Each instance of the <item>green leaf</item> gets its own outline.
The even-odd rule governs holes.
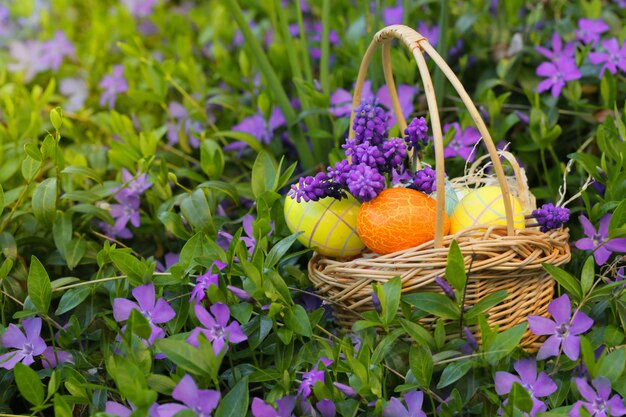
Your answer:
[[[214,226],[209,205],[204,192],[202,189],[197,189],[181,202],[180,207],[182,213],[188,221],[190,225],[199,231],[203,231],[209,234],[212,234],[214,230]]]
[[[184,227],[182,219],[180,215],[176,213],[172,212],[161,212],[158,217],[165,227],[166,227],[167,231],[172,233],[180,239],[187,241],[192,236],[190,232]]]
[[[268,269],[265,273],[266,278],[269,278],[265,282],[270,284],[277,292],[285,304],[291,304],[293,303],[289,289],[284,280],[277,271],[273,269]],[[256,271],[256,274],[260,272],[251,264],[247,264]],[[250,268],[246,268],[246,273],[248,273]],[[249,276],[253,276],[250,273]]]
[[[622,375],[626,366],[626,348],[621,347],[605,356],[597,369],[597,376],[607,377],[613,384],[623,378]]]
[[[216,417],[245,417],[248,411],[249,397],[248,383],[246,379],[242,379],[223,397],[215,414]]]
[[[57,217],[54,222],[52,230],[52,234],[53,240],[57,249],[63,258],[65,259],[66,255],[65,251],[68,244],[71,241],[73,232],[72,217],[72,212],[67,212],[62,215]]]
[[[44,387],[37,373],[29,367],[21,363],[17,363],[13,369],[15,381],[19,391],[23,398],[25,399],[34,406],[39,406],[43,404],[44,400]]]
[[[530,412],[533,406],[533,401],[529,393],[523,386],[516,382],[514,382],[511,390],[509,394],[509,403],[507,404],[507,408],[512,411],[512,408],[514,407],[521,411],[526,413]],[[510,415],[514,415],[511,411]]]
[[[117,250],[113,250],[109,255],[116,268],[120,270],[123,274],[127,276],[132,285],[137,286],[144,284],[143,280],[146,273],[146,266],[138,259],[134,256],[128,253]]]
[[[265,268],[268,269],[273,268],[282,259],[289,249],[297,239],[298,234],[293,234],[277,242],[269,252],[265,260]]]
[[[56,315],[60,315],[65,313],[73,309],[84,301],[91,292],[91,288],[87,287],[79,287],[75,288],[72,288],[66,291],[61,298],[58,306],[55,312]]]
[[[45,225],[48,226],[52,224],[56,216],[57,186],[56,178],[48,178],[38,184],[33,193],[32,200],[32,206],[35,217]]]
[[[213,180],[215,181],[207,181],[202,183],[197,186],[199,188],[207,188],[213,191],[219,192],[224,194],[230,198],[234,202],[238,204],[239,202],[239,193],[234,185],[223,181]]]
[[[595,260],[593,256],[588,256],[584,264],[581,274],[581,284],[582,296],[584,297],[588,292],[593,285],[595,277]]]
[[[259,152],[263,149],[261,144],[258,139],[250,134],[242,132],[236,131],[220,131],[215,133],[210,137],[216,138],[220,138],[220,137],[233,139],[237,141],[241,141],[247,144],[251,148],[257,152]]]
[[[91,179],[95,181],[100,184],[102,184],[102,180],[100,175],[93,169],[89,167],[83,166],[69,166],[61,171],[61,173],[71,175],[78,175],[86,177]]]
[[[29,184],[37,174],[41,167],[42,163],[28,156],[22,161],[21,169],[22,175]]]
[[[200,152],[200,161],[201,168],[208,177],[213,180],[217,179],[221,176],[224,169],[224,156],[220,145],[215,140],[209,139],[201,141]]]
[[[425,389],[430,388],[430,384],[433,372],[433,358],[430,349],[424,346],[413,346],[410,351],[409,360],[410,364],[410,368],[414,376],[417,380],[421,387]]]
[[[454,302],[444,295],[436,293],[416,293],[403,296],[403,300],[408,303],[425,312],[445,319],[458,320],[460,316],[460,309]]]
[[[386,282],[382,287],[384,295],[382,306],[382,317],[384,325],[389,325],[397,315],[400,302],[402,285],[401,278],[397,276]]]
[[[495,366],[501,359],[507,356],[516,348],[527,328],[527,323],[521,323],[511,328],[496,335],[486,355],[486,359],[490,364]]]
[[[371,365],[377,365],[383,361],[389,354],[393,345],[398,338],[404,333],[403,329],[397,329],[389,334],[385,335],[381,341],[377,344],[372,354],[370,362],[371,362]]]
[[[182,369],[199,376],[209,376],[211,372],[205,359],[206,354],[202,352],[184,340],[160,339],[155,342],[158,349],[170,360]]]
[[[453,286],[456,291],[460,293],[464,290],[467,279],[465,268],[465,262],[457,242],[454,240],[450,246],[446,268],[445,277],[448,282]]]
[[[556,266],[552,265],[548,263],[543,263],[542,265],[545,270],[565,289],[574,297],[575,301],[580,301],[582,298],[582,291],[579,284],[577,279],[570,274],[564,270]]]
[[[53,401],[54,403],[54,415],[57,417],[73,417],[72,409],[61,395],[56,394]]]
[[[72,270],[76,267],[81,260],[85,254],[87,249],[87,245],[86,241],[81,238],[71,240],[66,246],[65,254],[68,268]]]
[[[269,190],[273,191],[277,168],[275,162],[269,153],[265,151],[260,151],[253,165],[251,176],[251,184],[253,195],[257,200],[265,191]]]
[[[47,314],[50,306],[52,289],[50,279],[42,263],[33,255],[31,258],[30,270],[29,271],[27,283],[28,294],[32,302],[40,313]]]
[[[437,387],[439,389],[443,388],[457,381],[465,375],[472,367],[472,362],[468,360],[463,360],[461,361],[453,362],[448,365],[443,371]]]
[[[0,183],[0,216],[1,216],[5,206],[5,201],[4,192],[2,187]]]
[[[56,393],[60,386],[62,377],[60,371],[56,370],[54,370],[51,375],[48,383],[47,392],[48,390],[47,396],[48,400],[50,398]]]
[[[617,229],[626,227],[626,200],[622,200],[615,210],[614,210],[609,223],[609,232]]]
[[[498,304],[507,298],[508,294],[506,290],[500,290],[492,293],[481,299],[468,310],[464,314],[465,319],[470,319],[476,317],[477,315],[486,311]]]
[[[285,312],[285,324],[292,330],[296,333],[302,336],[308,337],[312,337],[312,331],[308,315],[305,310],[302,306],[298,304],[294,304],[290,309]]]
[[[408,320],[401,318],[400,323],[405,330],[419,345],[426,346],[433,349],[435,345],[433,337],[431,333],[418,324]]]

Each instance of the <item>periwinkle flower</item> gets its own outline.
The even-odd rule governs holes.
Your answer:
[[[350,398],[356,398],[358,395],[357,391],[353,388],[348,385],[337,382],[333,382],[333,385],[341,392],[345,395]]]
[[[473,152],[474,145],[478,142],[481,136],[478,130],[471,126],[461,130],[460,124],[457,122],[444,125],[444,134],[449,130],[453,128],[455,131],[455,135],[444,149],[444,157],[447,158],[458,156],[470,162],[474,160],[475,156]]]
[[[312,393],[312,389],[317,381],[324,383],[324,370],[319,370],[319,364],[322,363],[327,367],[334,362],[329,359],[322,356],[311,370],[307,372],[303,373],[302,380],[297,393],[298,397],[305,399],[309,397]]]
[[[427,134],[428,130],[428,125],[426,119],[422,117],[412,119],[410,123],[405,130],[405,136],[404,140],[406,141],[407,149],[410,151],[413,147],[418,151],[423,147],[425,147],[428,143],[429,139]]]
[[[593,256],[597,265],[604,265],[608,260],[612,252],[622,253],[626,251],[626,238],[620,238],[608,239],[610,221],[612,214],[606,214],[601,219],[599,223],[599,228],[596,230],[589,220],[583,214],[579,217],[586,237],[575,242],[575,246],[581,250],[594,250]]]
[[[372,291],[371,295],[372,303],[376,312],[381,313],[382,311],[382,305],[379,297],[375,291]]]
[[[562,207],[556,207],[551,203],[547,203],[532,212],[532,216],[536,219],[542,232],[546,232],[553,229],[557,229],[563,226],[569,220],[570,214],[569,209]]]
[[[461,352],[466,354],[470,354],[479,350],[479,345],[477,340],[475,336],[469,328],[469,327],[465,326],[463,330],[466,339],[466,343],[460,348]]]
[[[382,18],[385,25],[386,26],[394,25],[398,24],[402,24],[404,9],[401,5],[396,7],[390,7],[382,9]]]
[[[137,300],[137,304],[125,298],[115,298],[113,302],[113,313],[115,320],[119,322],[127,320],[130,316],[132,310],[137,310],[146,318],[152,330],[148,340],[150,346],[156,339],[165,337],[165,331],[160,327],[156,325],[166,323],[175,317],[176,313],[166,300],[162,298],[156,299],[155,287],[153,282],[133,288],[132,293],[133,297]]]
[[[115,65],[112,70],[112,73],[104,76],[99,85],[104,91],[100,97],[100,105],[103,106],[107,105],[110,109],[114,108],[116,100],[118,94],[126,92],[128,89],[128,84],[124,76],[124,67],[121,65]]]
[[[30,366],[34,361],[34,357],[43,354],[47,347],[45,341],[40,335],[42,323],[41,318],[30,318],[22,320],[22,326],[25,333],[22,332],[15,324],[11,323],[2,335],[1,341],[3,347],[16,349],[0,355],[0,368],[9,369],[13,369],[18,362],[22,362],[25,365]]]
[[[609,28],[608,24],[601,19],[590,19],[582,18],[578,20],[578,24],[579,28],[576,32],[576,38],[585,44],[593,43],[594,44],[599,40],[602,33],[606,32]]]
[[[405,392],[404,397],[407,407],[404,406],[398,398],[392,397],[383,410],[383,417],[426,417],[426,414],[422,411],[423,397],[423,392],[419,391]]]
[[[356,198],[365,202],[372,200],[385,188],[385,179],[376,169],[364,164],[357,165],[353,165],[348,178],[347,183],[350,193]]]
[[[567,81],[571,81],[580,79],[582,75],[576,64],[575,59],[568,57],[562,57],[554,62],[544,62],[539,65],[536,70],[537,75],[547,78],[539,83],[536,90],[540,93],[550,89],[552,97],[558,97],[565,86]]]
[[[107,401],[105,407],[105,412],[108,414],[114,415],[118,417],[130,417],[136,408],[131,402],[129,408],[124,405],[116,402],[111,401]],[[164,415],[159,413],[159,404],[155,402],[150,408],[147,414],[152,417],[161,417]]]
[[[439,276],[436,276],[434,281],[441,289],[445,295],[449,298],[454,301],[456,300],[456,296],[453,288],[446,279]]]
[[[575,54],[575,46],[573,42],[569,42],[564,45],[562,40],[558,32],[554,32],[552,38],[551,44],[552,50],[539,46],[535,48],[539,53],[553,62],[557,62],[562,58],[574,58]]]
[[[379,105],[379,100],[374,98],[370,98],[362,101],[360,105],[354,109],[355,115],[354,122],[352,128],[356,133],[357,144],[367,142],[371,145],[377,145],[382,143],[386,138],[388,134],[388,128],[387,124],[388,118],[383,109]]]
[[[528,321],[531,332],[539,336],[547,335],[549,336],[543,344],[537,354],[539,360],[559,355],[561,348],[566,356],[573,361],[578,359],[580,351],[580,339],[578,335],[583,333],[589,330],[593,324],[593,320],[585,314],[579,311],[576,312],[572,318],[571,304],[568,295],[565,294],[560,297],[553,300],[548,306],[548,311],[552,316],[554,320],[549,319],[541,316],[529,316]]]
[[[187,374],[179,381],[172,393],[172,397],[183,404],[172,403],[160,405],[158,408],[159,417],[172,417],[178,413],[185,410],[190,410],[194,412],[197,417],[211,417],[213,411],[217,408],[220,399],[220,395],[219,391],[213,390],[200,390],[191,376]]]
[[[151,15],[153,11],[153,8],[158,0],[121,0],[121,1],[131,14],[135,17],[146,17]]]
[[[25,82],[30,82],[38,73],[47,69],[45,63],[41,58],[43,51],[43,45],[41,42],[33,40],[27,41],[14,41],[9,44],[9,48],[11,60],[6,66],[8,71],[15,73],[22,73]]]
[[[232,130],[247,133],[254,137],[260,142],[265,144],[269,144],[275,134],[275,131],[286,124],[284,116],[278,107],[274,107],[267,121],[264,116],[260,112],[251,116],[242,119],[240,123],[232,127]],[[224,146],[224,151],[241,150],[248,146],[245,142],[237,141]]]
[[[537,374],[537,367],[535,359],[529,358],[515,362],[514,367],[519,376],[506,372],[496,372],[495,379],[495,389],[498,395],[505,395],[509,394],[514,383],[518,383],[530,394],[533,404],[530,416],[534,416],[537,412],[543,412],[547,410],[547,405],[537,398],[549,396],[557,390],[557,386],[551,378],[544,372]]]
[[[409,188],[417,190],[429,195],[433,193],[436,189],[436,171],[426,165],[423,169],[416,171],[411,184],[407,186]]]
[[[57,71],[65,57],[72,58],[75,54],[75,49],[73,44],[67,37],[63,31],[57,31],[52,39],[44,43],[42,48],[41,61],[45,67]]]
[[[245,290],[232,285],[227,285],[227,289],[234,295],[242,301],[247,302],[252,302],[253,300],[250,294],[246,291]]]
[[[167,137],[169,145],[175,145],[179,143],[180,135],[183,134],[189,139],[189,145],[193,148],[197,148],[200,146],[200,142],[196,135],[204,130],[203,129],[202,125],[198,122],[191,119],[187,110],[182,104],[173,101],[168,104],[168,112],[174,120],[167,123]]]
[[[211,314],[205,308],[198,304],[195,305],[194,311],[199,321],[204,327],[196,327],[191,333],[186,341],[196,347],[199,347],[198,336],[200,333],[204,334],[208,340],[212,345],[215,355],[219,355],[223,351],[228,349],[227,342],[235,344],[247,340],[247,336],[243,332],[239,324],[235,321],[228,323],[230,316],[230,309],[226,304],[220,303],[216,303],[210,307]]]
[[[303,400],[300,405],[301,410],[304,416],[309,417],[336,417],[336,407],[332,400],[327,399],[323,399],[316,403],[315,408],[308,402]]]
[[[598,65],[604,63],[600,69],[599,78],[603,77],[605,70],[609,70],[612,74],[616,74],[618,68],[625,72],[626,72],[626,41],[623,42],[621,48],[616,38],[607,39],[602,41],[602,46],[606,52],[591,52],[589,55],[589,61],[595,65]]]
[[[424,21],[420,21],[417,26],[417,32],[424,36],[433,47],[437,46],[439,38],[439,26],[437,25],[430,26],[426,23]]]
[[[583,378],[576,378],[576,385],[580,394],[587,401],[578,400],[574,405],[568,414],[569,417],[580,417],[580,411],[581,407],[585,407],[586,411],[593,417],[622,416],[626,414],[626,408],[622,399],[617,393],[609,399],[612,390],[610,380],[604,377],[599,377],[592,381],[593,389]]]
[[[206,291],[209,287],[211,285],[219,286],[218,278],[219,276],[219,271],[223,270],[227,265],[219,260],[215,260],[204,274],[196,278],[196,283],[193,289],[190,297],[189,302],[195,301],[196,304],[200,303],[205,297]],[[218,271],[217,273],[214,273],[214,267],[216,267]]]
[[[60,93],[69,98],[63,107],[64,111],[71,112],[69,113],[75,112],[83,108],[84,103],[88,96],[88,86],[86,81],[80,78],[66,78],[61,81],[59,88]]]
[[[66,363],[74,364],[74,360],[72,354],[68,352],[60,350],[59,348],[55,348],[51,346],[47,346],[42,354],[44,358],[42,361],[43,368],[55,368],[59,365]]]
[[[252,415],[255,417],[294,417],[293,411],[296,404],[296,396],[286,396],[276,401],[277,409],[268,404],[260,398],[255,397],[252,402],[251,409]]]

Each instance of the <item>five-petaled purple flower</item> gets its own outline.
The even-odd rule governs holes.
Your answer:
[[[612,214],[605,214],[599,222],[599,227],[597,231],[584,214],[579,217],[586,237],[575,242],[575,246],[581,250],[594,250],[594,258],[597,265],[604,265],[608,260],[612,252],[616,252],[621,253],[626,252],[626,238],[622,238],[608,239],[609,225]]]
[[[16,349],[0,356],[0,368],[9,369],[13,369],[18,362],[22,362],[25,365],[30,366],[34,361],[34,357],[43,354],[47,347],[45,341],[40,335],[42,323],[41,318],[29,318],[22,321],[25,334],[14,324],[10,323],[8,327],[1,337],[2,347],[12,348]]]
[[[184,404],[171,403],[160,405],[158,408],[159,417],[171,417],[184,410],[190,410],[194,412],[197,417],[210,417],[215,409],[218,405],[220,398],[220,393],[215,390],[200,390],[191,376],[187,374],[179,381],[172,393],[173,398]]]
[[[602,78],[604,74],[605,70],[609,70],[612,74],[616,74],[618,68],[625,72],[626,72],[626,41],[623,42],[621,48],[616,38],[607,39],[602,41],[602,46],[606,52],[591,52],[589,55],[589,60],[595,65],[604,63],[600,70],[599,77]]]
[[[455,135],[445,148],[444,151],[444,157],[447,158],[458,156],[470,162],[474,160],[475,156],[473,149],[474,145],[478,142],[481,136],[478,130],[471,126],[461,130],[460,124],[457,122],[444,125],[444,134],[453,128],[455,131]]]
[[[63,31],[57,31],[53,38],[43,44],[41,57],[41,61],[45,67],[56,71],[61,65],[64,57],[73,57],[75,54],[75,49],[73,44],[67,37]]]
[[[294,417],[293,411],[296,404],[296,396],[286,396],[275,401],[278,409],[276,409],[259,398],[255,397],[252,402],[251,409],[252,415],[255,417]]]
[[[407,405],[407,408],[404,407],[399,399],[394,397],[391,398],[383,410],[383,417],[426,417],[426,414],[422,410],[423,396],[423,392],[419,391],[415,391],[411,392],[408,392],[403,395]]]
[[[117,189],[116,188],[114,197],[117,203],[108,206],[111,215],[115,221],[113,226],[109,225],[105,222],[101,222],[100,226],[105,232],[107,236],[112,238],[118,236],[126,239],[134,237],[132,233],[127,227],[129,221],[135,227],[140,227],[140,215],[139,210],[141,201],[140,196],[153,185],[148,181],[147,173],[139,174],[135,177],[124,168],[122,171],[122,179],[125,185]]]
[[[539,46],[536,47],[536,50],[545,57],[549,59],[553,62],[556,62],[563,57],[564,58],[574,58],[575,54],[575,46],[573,42],[569,42],[564,45],[560,36],[558,32],[554,32],[552,38],[551,44],[552,50]]]
[[[200,140],[195,136],[203,130],[202,124],[191,119],[187,110],[182,104],[173,101],[168,104],[168,111],[173,120],[173,121],[167,123],[167,137],[169,145],[175,145],[179,143],[180,136],[184,135],[192,148],[198,148],[200,145]]]
[[[112,73],[104,76],[99,85],[105,91],[101,94],[100,101],[100,105],[103,106],[107,105],[110,109],[114,108],[116,99],[118,94],[126,92],[128,89],[128,84],[124,76],[124,67],[121,65],[115,65],[112,70]]]
[[[324,383],[324,370],[320,370],[319,367],[320,362],[324,364],[327,367],[331,365],[333,361],[327,358],[322,356],[311,370],[303,374],[302,381],[298,389],[297,393],[299,397],[305,399],[309,397],[316,382]]]
[[[519,383],[532,396],[533,406],[529,416],[533,416],[539,412],[543,412],[547,410],[547,405],[537,398],[549,396],[557,390],[557,386],[549,376],[544,372],[537,374],[537,367],[535,359],[528,358],[519,361],[514,364],[515,369],[519,375],[519,377],[508,372],[496,372],[495,379],[495,390],[500,395],[506,395],[511,391],[513,383]]]
[[[594,45],[600,38],[601,34],[609,30],[609,26],[601,19],[591,19],[581,18],[578,22],[579,29],[576,32],[576,38],[581,41],[585,44],[593,43]]]
[[[308,402],[303,400],[300,404],[300,408],[304,416],[311,417],[336,417],[336,407],[332,400],[327,399],[323,399],[316,403],[315,408]]]
[[[582,75],[573,58],[563,56],[556,61],[552,62],[544,62],[539,65],[536,70],[537,75],[547,78],[539,83],[536,90],[540,93],[550,89],[553,97],[558,97],[560,94],[567,81],[571,81],[580,79]]]
[[[232,130],[249,134],[254,137],[260,142],[265,144],[269,144],[273,137],[275,131],[286,124],[284,116],[280,109],[275,106],[267,121],[261,112],[243,119],[238,125],[233,126]],[[236,141],[225,146],[223,150],[228,151],[236,150],[240,151],[248,146],[244,141]]]
[[[610,380],[604,377],[594,378],[592,384],[595,390],[582,378],[576,378],[576,384],[579,392],[586,401],[579,400],[574,405],[568,414],[569,417],[580,417],[580,408],[584,406],[588,413],[593,417],[622,416],[626,414],[626,408],[621,397],[616,394],[609,399],[612,390]]]
[[[133,296],[138,303],[133,302],[125,298],[115,298],[113,302],[113,314],[116,321],[120,322],[128,319],[133,309],[139,311],[147,320],[151,326],[152,332],[147,342],[151,345],[156,339],[165,337],[165,331],[156,324],[166,323],[175,317],[176,313],[170,305],[162,298],[156,299],[156,295],[154,283],[150,283],[136,287],[132,291]]]
[[[196,278],[196,283],[193,289],[190,297],[189,302],[195,301],[196,304],[200,303],[205,297],[205,292],[209,287],[211,285],[219,286],[218,281],[219,271],[222,271],[227,265],[219,260],[215,260],[208,269],[206,273]],[[214,273],[214,267],[217,267],[218,271],[217,273]]]
[[[120,417],[130,417],[136,408],[131,402],[129,408],[124,405],[116,402],[110,401],[106,401],[105,411],[106,413]],[[148,412],[148,415],[152,417],[160,417],[164,416],[159,412],[159,406],[157,402],[153,403]]]
[[[194,308],[195,313],[199,321],[204,327],[196,327],[191,333],[186,341],[196,347],[199,347],[198,336],[201,332],[211,342],[215,355],[219,355],[223,351],[228,349],[226,342],[236,344],[241,342],[247,340],[247,337],[243,332],[239,324],[235,321],[228,323],[230,316],[230,311],[228,305],[221,303],[216,303],[210,307],[211,314],[205,308],[198,304]]]
[[[540,316],[529,316],[528,321],[531,332],[537,335],[549,335],[548,339],[544,342],[537,354],[539,360],[559,355],[561,348],[566,356],[572,360],[576,360],[579,356],[580,350],[580,339],[578,335],[583,333],[589,330],[593,324],[593,320],[585,314],[577,310],[572,318],[570,298],[565,294],[549,303],[548,311],[554,319],[553,320]]]

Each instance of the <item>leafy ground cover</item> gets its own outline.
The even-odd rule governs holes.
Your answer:
[[[0,5],[0,286],[0,414],[75,416],[90,415],[219,416],[496,416],[620,416],[626,414],[626,293],[624,289],[626,240],[625,105],[626,38],[624,1],[534,2],[512,1],[331,1],[22,0]],[[344,159],[341,147],[349,128],[351,92],[361,58],[374,33],[385,25],[401,23],[418,29],[450,63],[479,107],[495,139],[519,157],[538,202],[566,204],[570,211],[572,260],[565,268],[547,267],[559,291],[549,308],[551,318],[529,318],[530,331],[547,337],[538,353],[529,355],[517,347],[526,323],[502,332],[489,328],[479,311],[483,344],[479,346],[471,333],[447,340],[443,320],[452,313],[435,305],[426,312],[442,318],[430,329],[397,316],[398,305],[409,314],[422,312],[401,295],[398,279],[374,289],[381,306],[347,335],[335,327],[331,307],[312,290],[305,268],[312,251],[299,245],[283,217],[283,197],[300,176],[312,175]],[[433,72],[446,133],[446,174],[460,176],[480,137],[466,111],[438,72]],[[414,62],[399,46],[391,54],[404,115],[429,118]],[[389,116],[390,136],[399,136],[379,61],[374,63],[363,95],[377,98]],[[439,281],[452,297],[445,305],[461,313],[458,291]]]

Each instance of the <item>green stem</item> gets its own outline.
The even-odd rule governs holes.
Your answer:
[[[301,0],[296,0],[297,17],[299,30],[299,34],[301,45],[302,60],[303,64],[305,78],[309,83],[313,83],[313,77],[311,68],[310,57],[309,57],[307,40],[305,35],[301,5]]]
[[[330,22],[330,0],[323,0],[322,9],[322,32],[321,51],[320,74],[320,78],[322,90],[325,94],[330,95],[330,75],[329,44]]]
[[[448,8],[448,0],[440,0],[439,35],[437,46],[438,52],[445,60],[447,56],[447,39],[448,17],[449,12]],[[438,108],[442,106],[445,93],[445,77],[442,71],[437,68],[434,75],[434,88],[436,96]]]

